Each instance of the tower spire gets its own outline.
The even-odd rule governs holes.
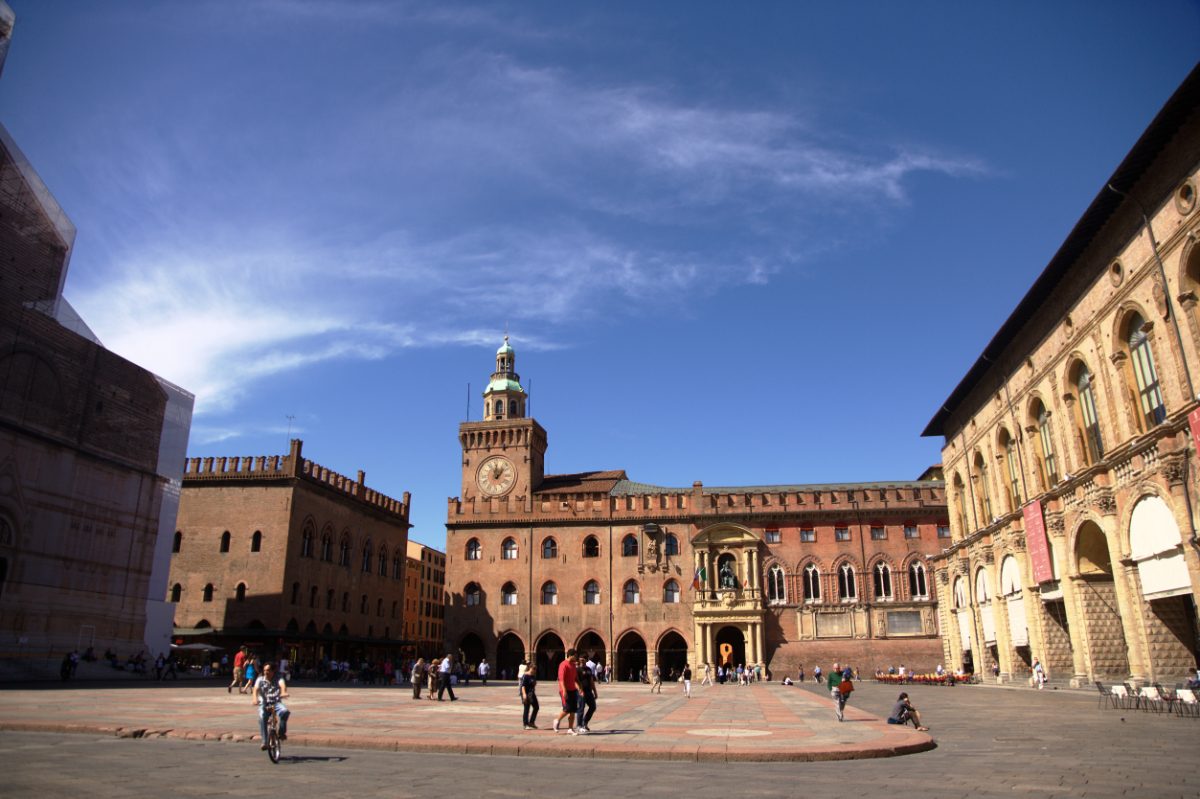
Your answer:
[[[510,343],[506,325],[503,345],[496,351],[496,368],[484,393],[484,421],[524,418],[528,394],[519,382],[519,376],[515,371],[515,352]]]

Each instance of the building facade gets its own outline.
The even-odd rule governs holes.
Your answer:
[[[412,644],[412,653],[424,657],[444,655],[445,577],[446,558],[444,553],[414,541],[409,541],[407,545],[407,564],[404,628],[404,638]]]
[[[328,657],[357,662],[402,654],[409,501],[407,491],[397,500],[367,487],[362,470],[352,479],[302,457],[302,441],[295,439],[287,456],[187,459],[167,596],[175,610],[175,634],[179,640],[217,645],[230,649],[247,643],[269,657],[287,656],[304,669]]]
[[[942,655],[928,559],[949,541],[943,483],[934,481],[816,485],[668,488],[633,482],[622,470],[553,475],[543,473],[548,433],[525,413],[527,397],[515,371],[515,354],[506,339],[485,395],[484,420],[463,423],[458,432],[463,451],[461,496],[448,500],[446,640],[472,664],[485,656],[510,675],[525,657],[544,671],[555,667],[567,647],[594,653],[624,681],[657,664],[667,673],[688,663],[763,663],[783,674],[804,663],[852,662],[864,668],[900,663],[932,669]]]
[[[0,676],[29,677],[55,673],[65,652],[113,649],[124,657],[167,647],[171,619],[163,601],[181,472],[191,416],[193,396],[105,348],[62,295],[75,237],[75,228],[6,130],[0,129]],[[0,71],[15,19],[7,4],[0,1]]]
[[[1200,378],[1200,212],[1196,211],[1200,140],[1200,72],[1193,72],[1168,102],[1098,194],[1059,251],[924,431],[944,438],[943,459],[951,516],[952,546],[933,559],[948,661],[1006,680],[1028,678],[1033,657],[1038,657],[1052,678],[1083,685],[1097,679],[1168,682],[1186,676],[1198,663],[1196,600],[1200,577],[1193,503],[1198,483],[1195,456],[1198,426],[1195,378]]]

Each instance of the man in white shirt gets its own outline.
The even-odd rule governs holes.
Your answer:
[[[478,666],[477,672],[480,678],[482,685],[486,685],[488,677],[490,673],[490,666],[485,657]]]
[[[263,665],[263,670],[254,682],[252,690],[252,701],[258,708],[258,712],[261,740],[261,749],[266,750],[267,726],[266,711],[270,706],[274,705],[279,721],[279,738],[286,741],[288,721],[291,712],[281,700],[288,697],[287,684],[281,675],[277,678],[271,663]]]
[[[443,701],[443,693],[448,692],[453,703],[457,698],[454,693],[450,682],[452,658],[452,655],[448,655],[440,662],[438,673],[438,701]]]

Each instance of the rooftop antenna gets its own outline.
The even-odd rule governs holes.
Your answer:
[[[466,389],[466,415],[464,421],[470,421],[470,405],[471,395],[470,384],[468,381]]]
[[[294,420],[295,416],[291,414],[285,416],[288,420],[287,443],[287,448],[290,449],[291,435],[292,424]]]

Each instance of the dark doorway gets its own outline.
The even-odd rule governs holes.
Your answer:
[[[515,634],[507,633],[499,640],[497,648],[495,673],[503,678],[515,679],[519,666],[525,661],[525,646]],[[540,679],[544,675],[538,675]]]
[[[558,675],[558,667],[565,658],[565,649],[562,641],[555,633],[547,633],[537,642],[536,657],[537,679],[547,681],[556,680]]]
[[[606,663],[605,659],[606,649],[603,641],[597,633],[593,632],[588,632],[581,637],[576,647],[586,660],[590,659],[594,662],[602,665]]]
[[[477,634],[473,633],[468,633],[460,640],[459,647],[460,657],[463,657],[463,667],[477,666],[483,658],[485,654],[483,643]]]
[[[745,640],[742,631],[736,627],[728,626],[718,631],[715,640],[718,664],[728,667],[746,663]]]
[[[615,670],[617,679],[624,681],[639,681],[647,665],[647,651],[644,639],[638,633],[631,632],[624,635],[617,644]]]
[[[664,679],[678,677],[687,663],[688,646],[685,640],[678,632],[672,631],[664,635],[660,641],[658,649],[658,663]]]

